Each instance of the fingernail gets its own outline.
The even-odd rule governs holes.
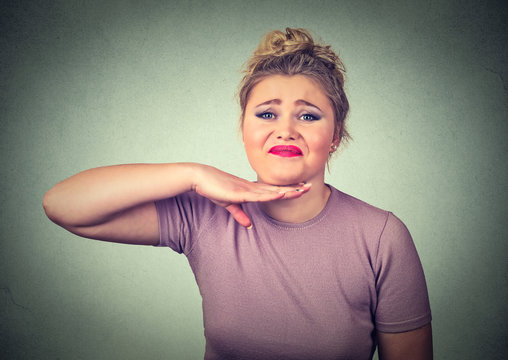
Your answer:
[[[249,230],[253,228],[253,225],[251,224],[246,228]]]

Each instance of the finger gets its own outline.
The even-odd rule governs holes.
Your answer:
[[[245,189],[240,192],[231,195],[230,202],[235,203],[267,201],[277,200],[283,197],[285,193],[278,191],[269,190],[253,189]]]
[[[227,211],[229,211],[235,220],[241,225],[247,228],[249,228],[252,224],[249,218],[246,213],[242,210],[240,206],[236,204],[232,204],[225,207]]]
[[[245,202],[264,202],[276,200],[283,198],[285,196],[284,192],[268,192],[264,193],[250,194],[246,195],[244,203]]]
[[[271,191],[267,193],[263,193],[253,194],[252,193],[246,194],[242,202],[264,202],[283,199],[293,199],[301,196],[310,190],[310,184],[305,186],[294,189],[295,188],[278,188],[279,191],[275,193]]]
[[[268,184],[258,183],[254,183],[250,188],[249,186],[249,191],[250,191],[262,194],[268,193],[272,194],[273,193],[280,193],[282,188],[283,187]]]
[[[305,193],[309,191],[311,187],[311,184],[305,184],[305,185],[296,189],[290,190],[288,188],[288,191],[284,193],[284,195],[283,199],[292,199],[297,198],[301,196]]]
[[[244,192],[243,197],[241,201],[234,201],[237,202],[261,202],[277,200],[282,199],[291,199],[299,197],[310,190],[311,184],[299,184],[294,186],[282,186],[266,185],[262,188],[254,189]]]
[[[301,186],[283,186],[267,185],[262,188],[253,189],[249,189],[249,192],[258,194],[263,197],[264,201],[274,200],[278,198],[275,194],[285,194],[289,192],[298,191],[303,191],[307,189]]]
[[[310,188],[311,184],[301,183],[297,184],[283,185],[277,186],[279,185],[270,185],[266,184],[267,187],[265,189],[269,191],[275,191],[285,193],[293,191],[301,191],[306,192]]]

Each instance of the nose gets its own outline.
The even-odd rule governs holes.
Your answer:
[[[275,134],[277,139],[282,140],[294,140],[298,137],[298,133],[295,126],[293,119],[289,116],[286,116],[279,118],[276,124]]]

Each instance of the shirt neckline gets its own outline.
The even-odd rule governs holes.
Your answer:
[[[322,221],[326,217],[329,212],[333,202],[337,201],[339,195],[337,189],[330,185],[324,184],[330,188],[331,192],[326,204],[319,214],[318,214],[313,218],[301,223],[293,223],[285,222],[274,219],[268,215],[263,211],[258,203],[254,203],[254,206],[260,218],[265,222],[279,229],[286,230],[299,230],[307,228],[313,226]],[[256,226],[255,222],[252,226]]]

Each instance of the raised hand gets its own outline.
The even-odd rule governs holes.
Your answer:
[[[263,202],[281,199],[291,199],[299,197],[310,189],[310,184],[299,184],[284,186],[277,186],[249,181],[235,176],[210,166],[204,165],[200,165],[196,170],[195,182],[193,184],[192,189],[202,196],[207,198],[218,205],[227,209],[232,215],[237,222],[246,227],[251,226],[251,221],[238,204],[246,202]]]
[[[154,201],[171,197],[193,190],[228,210],[237,222],[246,227],[251,226],[251,221],[238,204],[246,202],[258,202],[296,198],[309,190],[310,185],[299,184],[288,186],[276,186],[252,182],[237,177],[210,166],[193,163],[174,163],[172,164],[134,164],[110,166],[86,170],[70,177],[57,184],[45,194],[43,202],[44,209],[51,220],[68,230],[80,236],[103,240],[135,244],[153,245],[157,243],[159,238],[157,215]]]

